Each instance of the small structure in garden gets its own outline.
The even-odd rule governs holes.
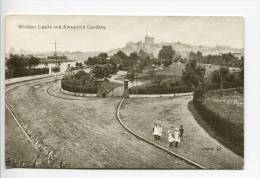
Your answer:
[[[97,92],[96,96],[99,97],[105,97],[106,95],[106,90],[104,86],[104,83],[108,81],[103,79],[98,79],[97,81],[96,79],[97,85]]]
[[[123,96],[127,98],[129,97],[128,88],[128,84],[129,80],[124,80],[124,89]]]

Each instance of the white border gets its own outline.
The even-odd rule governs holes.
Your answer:
[[[158,177],[162,178],[167,177],[171,178],[175,177],[188,178],[192,177],[197,178],[221,178],[225,177],[248,178],[260,178],[260,93],[260,36],[260,0],[180,0],[125,0],[95,0],[29,0],[1,0],[1,71],[4,71],[4,15],[9,14],[64,14],[68,15],[73,14],[85,15],[83,14],[96,15],[161,15],[176,16],[174,15],[189,16],[243,16],[245,19],[245,73],[245,169],[241,171],[225,171],[221,170],[215,171],[204,171],[159,170],[67,170],[40,170],[18,169],[4,170],[4,82],[3,73],[1,73],[1,139],[1,176],[11,178],[33,178],[62,177],[66,178],[77,177],[111,177],[115,178],[128,177],[145,177],[149,176],[151,178]]]

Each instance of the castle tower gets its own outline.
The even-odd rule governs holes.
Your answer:
[[[144,42],[144,46],[147,51],[152,52],[153,51],[154,43],[154,38],[153,37],[149,37],[147,34],[147,31],[146,33]]]

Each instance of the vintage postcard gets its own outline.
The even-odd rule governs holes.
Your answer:
[[[5,163],[7,168],[31,168],[80,169],[207,169],[244,169],[244,19],[240,17],[216,16],[212,17],[182,16],[59,16],[37,15],[10,15],[6,17],[5,90]]]

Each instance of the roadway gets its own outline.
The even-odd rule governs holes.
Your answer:
[[[25,155],[19,159],[24,160],[25,167],[32,167],[36,164],[36,167],[67,168],[159,168],[182,169],[189,169],[194,167],[183,161],[166,153],[155,147],[137,139],[123,128],[116,119],[116,108],[119,102],[120,98],[85,98],[69,96],[59,92],[60,81],[51,82],[47,82],[41,79],[20,86],[14,84],[7,86],[7,90],[15,86],[18,86],[6,93],[6,100],[10,107],[13,111],[18,121],[32,139],[34,143],[29,147],[30,143],[19,127],[14,121],[10,113],[6,110],[6,160],[13,160],[19,155]],[[42,151],[45,151],[54,161],[50,163],[45,163]],[[34,146],[45,149],[34,150]]]

